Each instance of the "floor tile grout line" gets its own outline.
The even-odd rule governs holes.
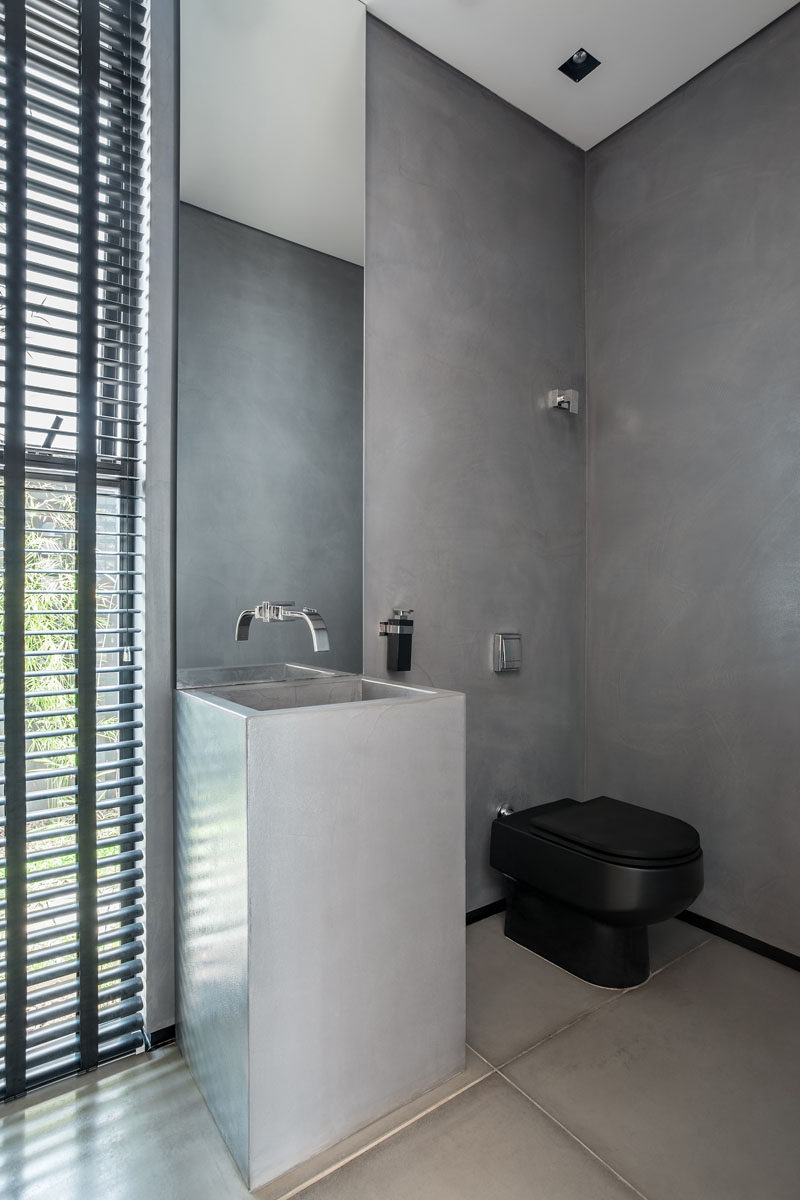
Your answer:
[[[522,1057],[545,1044],[554,1038],[572,1028],[593,1014],[618,1001],[627,993],[628,989],[610,997],[594,1007],[583,1012],[564,1025],[546,1035],[494,1068],[496,1071],[501,1071]]]
[[[522,1057],[545,1044],[554,1038],[567,1031],[595,1013],[628,995],[644,989],[655,977],[695,952],[712,941],[714,937],[710,936],[696,945],[690,947],[673,959],[654,970],[642,984],[622,989],[593,1008],[586,1010],[564,1025],[553,1031],[494,1068],[496,1070],[501,1071]],[[491,1065],[490,1060],[479,1054],[482,1059]],[[474,1053],[478,1054],[474,1047],[470,1047]]]
[[[710,935],[700,942],[684,951],[675,958],[664,964],[652,972],[649,978],[646,982],[650,982],[655,976],[659,975],[687,957],[710,943],[713,939],[713,935]]]
[[[497,1074],[529,1102],[549,1120],[557,1126],[637,1196],[642,1200],[650,1199],[618,1171],[557,1118],[512,1080],[498,1070]]]
[[[489,1066],[492,1071],[499,1069],[487,1058],[468,1043],[464,1043],[469,1050]]]
[[[490,1076],[497,1073],[497,1069],[486,1063],[491,1069],[477,1079],[471,1081],[457,1091],[426,1108],[367,1144],[341,1159],[328,1168],[319,1172],[311,1178],[288,1191],[275,1196],[272,1200],[290,1200],[323,1179],[367,1153],[420,1120],[481,1083],[485,1082]],[[254,1194],[254,1200],[258,1200],[258,1190]]]

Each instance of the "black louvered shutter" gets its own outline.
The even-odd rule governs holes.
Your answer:
[[[6,0],[0,7],[0,180],[3,196],[0,266],[2,497],[3,796],[0,811],[0,1041],[0,1095],[10,1098],[41,1082],[87,1068],[142,1044],[143,812],[142,624],[143,330],[147,275],[147,11],[143,5],[111,0]]]

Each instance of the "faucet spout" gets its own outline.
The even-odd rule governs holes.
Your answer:
[[[312,637],[313,651],[318,652],[330,650],[329,638],[326,624],[318,611],[310,608],[304,608],[298,611],[284,611],[284,619],[301,619],[305,621],[309,628]]]
[[[237,641],[247,641],[249,638],[249,633],[250,625],[256,614],[254,609],[241,611],[236,623],[235,634]]]

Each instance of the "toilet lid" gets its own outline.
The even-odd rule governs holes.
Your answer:
[[[700,849],[700,839],[696,829],[682,820],[605,796],[600,796],[583,803],[545,805],[533,810],[530,822],[531,828],[555,840],[567,842],[579,848],[616,858],[657,861],[685,858],[695,855]]]

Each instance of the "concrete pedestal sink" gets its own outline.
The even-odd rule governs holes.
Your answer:
[[[248,1186],[256,1188],[464,1068],[464,697],[459,694],[280,664],[275,667],[191,677],[176,693],[179,941],[178,1042]]]

